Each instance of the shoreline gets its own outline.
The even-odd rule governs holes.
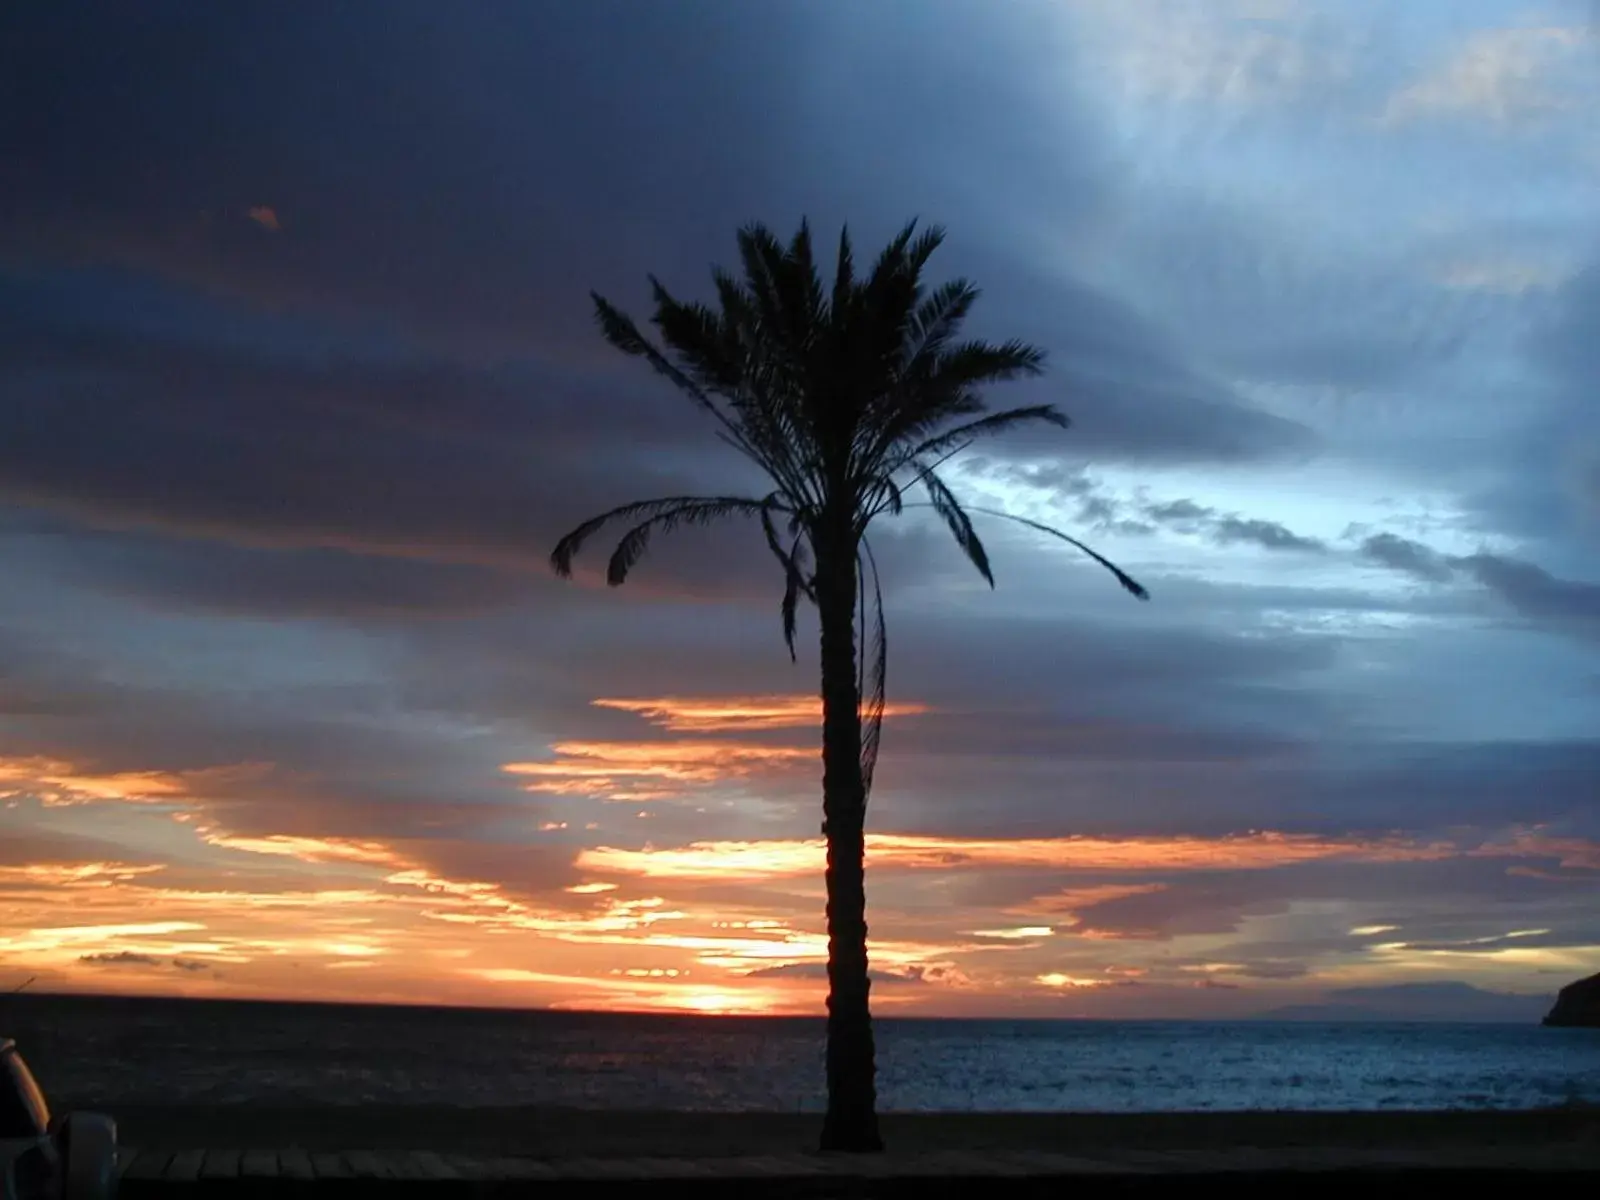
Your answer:
[[[247,1146],[316,1151],[428,1149],[435,1152],[540,1158],[657,1156],[707,1158],[813,1150],[823,1120],[820,1113],[640,1111],[528,1107],[240,1104],[119,1106],[105,1109],[119,1124],[119,1141],[126,1146],[173,1151],[216,1146]],[[1112,1150],[1324,1149],[1353,1151],[1482,1149],[1496,1146],[1516,1151],[1590,1146],[1600,1162],[1600,1109],[1576,1106],[1530,1110],[1491,1110],[1323,1112],[1297,1111],[1106,1113],[883,1113],[884,1139],[894,1151],[913,1154],[937,1151],[1036,1151],[1068,1154]]]

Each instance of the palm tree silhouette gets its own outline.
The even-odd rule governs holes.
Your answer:
[[[964,508],[936,470],[978,439],[1038,421],[1065,428],[1068,420],[1048,404],[990,412],[977,391],[983,385],[1040,374],[1044,354],[1019,340],[996,344],[956,337],[979,292],[963,278],[927,290],[921,272],[944,233],[907,223],[863,277],[856,274],[848,230],[841,232],[831,290],[818,271],[806,222],[786,247],[762,224],[738,232],[743,278],[713,270],[718,307],[678,301],[651,275],[661,349],[605,298],[591,292],[602,333],[617,349],[646,360],[713,420],[718,436],[761,468],[774,485],[766,496],[674,496],[624,505],[586,521],[560,540],[550,559],[555,572],[567,578],[582,544],[613,522],[627,525],[608,563],[607,583],[620,586],[657,533],[737,515],[756,520],[784,574],[781,627],[793,659],[797,607],[802,599],[816,605],[820,625],[829,992],[826,1067],[828,1098],[821,1148],[860,1151],[882,1150],[876,1112],[875,1051],[870,1017],[863,830],[885,705],[886,637],[878,570],[866,536],[873,519],[914,506],[935,509],[976,569],[994,586],[988,556]],[[1120,568],[1058,529],[998,511],[973,508],[1061,538],[1089,555],[1141,600],[1148,592]],[[904,495],[918,487],[928,500],[913,504]]]

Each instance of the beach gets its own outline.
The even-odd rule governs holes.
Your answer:
[[[602,1111],[541,1107],[470,1107],[367,1104],[348,1106],[283,1106],[242,1104],[211,1106],[124,1106],[111,1109],[124,1145],[171,1150],[221,1146],[295,1147],[310,1151],[418,1149],[467,1155],[549,1157],[714,1157],[789,1153],[814,1149],[821,1121],[817,1114]],[[909,1154],[956,1150],[1042,1151],[1096,1156],[1125,1151],[1194,1151],[1309,1149],[1347,1152],[1352,1159],[1398,1151],[1470,1156],[1488,1150],[1519,1158],[1553,1152],[1584,1154],[1600,1169],[1600,1109],[1577,1107],[1517,1112],[998,1113],[886,1113],[881,1124],[891,1152]]]

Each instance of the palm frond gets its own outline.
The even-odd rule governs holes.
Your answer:
[[[799,598],[803,595],[815,601],[814,589],[803,573],[802,559],[805,549],[803,538],[797,535],[785,560],[785,589],[780,609],[784,639],[791,656],[791,662],[797,662],[795,641],[797,624],[797,611]]]
[[[1042,373],[1045,356],[1044,351],[1019,340],[1014,339],[998,344],[974,339],[951,347],[939,358],[934,383],[944,389],[972,387],[1036,376]]]
[[[660,331],[662,338],[689,370],[681,372],[707,394],[718,393],[726,395],[738,388],[742,365],[739,346],[731,344],[722,316],[704,304],[680,303],[652,274],[649,278],[655,306],[652,322]]]
[[[955,279],[940,286],[917,306],[910,319],[906,343],[906,362],[910,364],[921,358],[934,358],[940,354],[948,340],[956,331],[980,295],[980,290],[965,279]]]
[[[760,456],[736,423],[720,408],[706,390],[675,364],[639,331],[635,322],[595,292],[591,292],[598,322],[605,337],[614,347],[631,356],[642,357],[660,374],[671,382],[717,422],[723,437],[748,457],[760,463]]]
[[[879,572],[870,544],[864,537],[861,544],[872,579],[874,620],[870,654],[872,665],[867,674],[866,685],[858,691],[863,698],[863,729],[861,761],[865,794],[870,795],[876,764],[881,743],[881,733],[886,707],[886,673],[887,657],[886,624]],[[860,588],[865,601],[866,572],[861,572]],[[870,652],[865,644],[862,649],[864,663]],[[862,623],[865,632],[866,621],[864,615]]]
[[[773,511],[783,511],[774,504],[763,508],[761,515],[762,527],[771,551],[785,571],[785,588],[780,610],[784,639],[793,661],[797,661],[795,639],[798,602],[802,596],[815,602],[815,590],[812,580],[807,576],[805,566],[805,533],[792,517],[791,524],[792,544],[788,550],[783,547],[771,515]],[[778,493],[774,493],[767,501],[776,501]]]
[[[625,534],[608,566],[608,582],[614,586],[623,582],[628,571],[648,546],[651,535],[658,529],[664,533],[681,524],[704,524],[729,515],[759,516],[772,506],[768,502],[742,497],[694,497],[676,496],[632,503],[618,507],[584,522],[560,539],[550,557],[551,567],[558,576],[570,578],[574,558],[588,540],[610,523],[643,517],[643,521]]]
[[[925,440],[903,453],[902,460],[906,462],[944,454],[951,449],[984,437],[997,435],[1019,425],[1041,421],[1065,429],[1070,428],[1071,421],[1053,406],[1047,404],[1026,406],[992,413],[949,429]]]
[[[1145,587],[1114,563],[1081,541],[1047,524],[998,510],[975,506],[971,506],[969,511],[1011,521],[1050,535],[1071,545],[1112,573],[1122,587],[1137,598],[1146,601],[1150,599],[1150,593]]]
[[[651,366],[702,407],[717,415],[722,416],[710,396],[654,346],[639,330],[635,322],[596,292],[590,292],[595,308],[596,318],[604,337],[617,349],[630,356],[643,357]]]
[[[842,226],[836,261],[831,310],[836,328],[843,327],[848,319],[850,305],[849,301],[855,285],[853,251],[847,226]]]
[[[959,501],[932,469],[916,464],[918,471],[918,479],[928,491],[932,506],[946,522],[959,546],[992,588],[995,584],[987,553],[970,520]]]

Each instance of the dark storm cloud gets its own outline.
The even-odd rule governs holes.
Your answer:
[[[1320,540],[1295,534],[1280,523],[1261,519],[1227,516],[1217,519],[1211,531],[1211,537],[1218,545],[1253,544],[1265,549],[1320,552],[1327,548]]]
[[[1598,815],[1592,806],[1593,780],[1600,775],[1600,740],[1576,739],[1541,742],[1489,741],[1470,744],[1439,743],[1368,749],[1343,764],[1327,761],[1310,787],[1283,798],[1286,819],[1306,818],[1315,813],[1335,814],[1353,824],[1430,827],[1455,817],[1466,822],[1566,821],[1592,833]],[[1328,746],[1325,759],[1337,758],[1339,751]]]
[[[1041,36],[1041,17],[993,22],[979,10],[944,9],[913,42],[896,25],[918,7],[826,5],[607,5],[488,8],[469,21],[442,21],[425,5],[384,5],[381,20],[291,5],[198,13],[157,8],[133,23],[98,13],[95,39],[74,38],[70,7],[13,21],[5,70],[24,121],[1,191],[10,258],[37,262],[109,259],[243,298],[382,323],[443,345],[592,367],[607,354],[588,328],[586,289],[597,286],[634,308],[648,269],[687,295],[706,289],[706,263],[730,259],[733,226],[760,217],[783,227],[810,211],[825,239],[847,214],[868,245],[939,194],[958,237],[943,269],[971,272],[992,291],[978,323],[1040,340],[1060,370],[1035,392],[1069,402],[1083,452],[1169,459],[1253,456],[1306,446],[1305,430],[1255,411],[1185,362],[1158,331],[1116,302],[1066,277],[1038,278],[1026,266],[1032,249],[981,233],[1044,218],[1069,225],[1100,203],[1111,161],[1063,93],[1046,123],[1014,119],[1030,71],[1062,71],[1060,40]],[[966,92],[984,101],[948,107],[946,68],[976,75]],[[936,138],[905,138],[932,111],[941,113]],[[1004,196],[972,181],[999,173],[1014,182]],[[270,203],[278,230],[246,216]]]
[[[1021,753],[935,756],[910,732],[888,729],[874,810],[896,828],[976,836],[1036,836],[1073,833],[1119,835],[1177,830],[1212,836],[1255,827],[1316,834],[1446,829],[1462,825],[1491,828],[1546,822],[1584,836],[1596,836],[1592,781],[1600,775],[1600,743],[1589,741],[1456,743],[1392,750],[1349,739],[1318,738],[1314,730],[1271,739],[1264,706],[1261,716],[1178,720],[1169,725],[1120,730],[1105,750],[1079,754],[1071,717],[1064,717],[1053,754],[1047,736]],[[1216,738],[1218,749],[1185,755],[1185,739]],[[1188,694],[1190,703],[1217,706],[1216,698],[1197,689]],[[903,737],[923,752],[899,755]],[[1003,808],[978,802],[987,796],[1005,796]]]
[[[1571,487],[1579,505],[1590,521],[1600,525],[1600,440],[1582,452],[1570,469]]]
[[[1214,510],[1197,504],[1191,500],[1180,499],[1173,501],[1150,506],[1145,509],[1146,514],[1156,520],[1166,522],[1195,522],[1211,517]]]
[[[1090,458],[1162,463],[1189,461],[1239,461],[1309,456],[1318,442],[1305,425],[1252,408],[1225,382],[1191,361],[1161,328],[1108,297],[1065,276],[1043,281],[1017,261],[996,258],[968,269],[990,293],[975,312],[974,327],[1029,339],[1049,352],[1046,377],[1008,390],[1029,402],[1054,402],[1074,423],[1065,436],[1032,443],[1016,438],[997,443],[1016,456],[1066,453]]]
[[[1075,506],[1074,518],[1080,523],[1098,532],[1141,537],[1162,528],[1206,538],[1217,546],[1252,545],[1262,549],[1322,553],[1328,548],[1321,540],[1300,535],[1278,522],[1221,511],[1186,498],[1153,503],[1115,495],[1087,474],[1084,468],[1061,462],[1003,462],[976,456],[963,466],[986,480],[1054,490],[1064,501]]]
[[[433,563],[333,550],[283,550],[250,548],[209,540],[178,539],[139,534],[82,534],[54,537],[40,558],[53,563],[61,579],[165,609],[281,618],[330,617],[361,621],[428,616],[458,617],[528,599],[533,591],[526,573],[467,565]]]
[[[239,350],[203,348],[102,330],[69,329],[52,314],[36,314],[0,335],[0,366],[12,371],[0,415],[0,489],[18,501],[49,505],[108,525],[151,525],[266,545],[333,546],[470,563],[540,564],[579,503],[601,509],[616,501],[618,482],[595,476],[588,456],[619,420],[631,422],[629,444],[609,451],[614,469],[651,495],[717,485],[716,463],[732,465],[677,397],[656,393],[630,403],[614,394],[606,413],[597,412],[592,388],[546,372],[489,371],[442,364],[294,364]],[[708,446],[709,470],[653,469],[652,455]],[[5,311],[18,316],[27,307],[27,289],[7,289]]]
[[[1430,862],[1366,864],[1312,863],[1251,872],[1217,872],[1163,879],[1163,888],[1109,900],[1081,910],[1081,928],[1122,937],[1148,938],[1235,932],[1246,919],[1282,915],[1295,903],[1359,899],[1368,911],[1381,906],[1401,928],[1383,933],[1380,940],[1426,943],[1448,939],[1453,929],[1456,942],[1485,936],[1486,928],[1502,933],[1528,921],[1559,926],[1550,944],[1581,944],[1600,933],[1583,898],[1552,888],[1548,882],[1506,872],[1506,860],[1446,859]],[[1254,941],[1243,947],[1254,964],[1237,973],[1277,979],[1304,973],[1306,961],[1320,952],[1348,950],[1362,944],[1341,927],[1317,937],[1306,935],[1293,942]],[[1492,940],[1476,943],[1479,950],[1493,948]],[[1159,870],[1140,874],[1160,880]]]
[[[1600,262],[1592,262],[1573,276],[1561,289],[1561,306],[1557,315],[1537,330],[1531,341],[1531,349],[1540,364],[1560,381],[1582,387],[1600,371],[1600,268]]]
[[[1581,545],[1593,545],[1600,512],[1600,409],[1594,402],[1594,384],[1600,362],[1600,264],[1592,260],[1554,291],[1516,344],[1516,356],[1527,380],[1518,388],[1518,420],[1503,437],[1482,445],[1488,452],[1480,469],[1486,481],[1464,497],[1467,505],[1485,527],[1543,546],[1570,540]]]
[[[68,717],[89,713],[110,703],[119,689],[100,677],[98,668],[81,657],[40,643],[36,638],[0,626],[0,715],[11,719]]]
[[[1296,534],[1280,523],[1263,519],[1220,513],[1216,509],[1200,505],[1188,498],[1146,506],[1140,508],[1141,515],[1154,522],[1186,532],[1200,533],[1219,546],[1247,544],[1265,549],[1321,553],[1328,549],[1322,541]]]
[[[1443,583],[1465,577],[1481,585],[1532,623],[1585,637],[1600,635],[1600,583],[1560,578],[1533,562],[1483,551],[1467,556],[1445,556],[1421,543],[1390,534],[1367,537],[1360,547],[1364,556],[1382,565],[1430,583]]]
[[[8,159],[6,216],[14,247],[148,264],[215,288],[346,311],[372,309],[476,339],[573,335],[586,315],[569,301],[549,307],[553,295],[583,297],[582,247],[610,243],[624,263],[675,225],[698,264],[708,235],[749,214],[778,155],[777,100],[798,81],[792,51],[809,22],[797,7],[600,3],[580,6],[489,4],[464,21],[419,3],[372,5],[251,4],[199,11],[171,4],[119,15],[68,3],[45,12],[8,14],[6,71],[22,152]],[[281,227],[273,233],[246,216],[265,203]],[[687,155],[683,137],[709,127],[719,130]],[[650,196],[648,224],[633,220],[640,195]],[[740,89],[742,103],[726,103],[730,82]],[[539,278],[565,286],[529,288]]]
[[[1330,258],[1296,222],[1278,222],[1246,202],[1180,181],[1141,194],[1127,217],[1138,231],[1125,250],[1134,268],[1146,273],[1155,310],[1168,318],[1175,333],[1232,376],[1260,383],[1318,387],[1357,392],[1404,385],[1456,360],[1473,335],[1507,318],[1504,298],[1434,288],[1423,278],[1426,262],[1357,254],[1345,259]]]
[[[0,867],[53,866],[74,866],[87,862],[139,867],[158,867],[162,865],[149,850],[126,845],[109,838],[103,839],[77,834],[65,834],[30,827],[24,822],[8,826],[6,836],[0,839]],[[0,885],[0,890],[18,885],[13,882]],[[21,886],[31,889],[38,885],[30,881]]]
[[[1361,545],[1361,552],[1374,562],[1428,582],[1446,582],[1455,573],[1447,559],[1423,544],[1390,533],[1382,533],[1366,538]]]
[[[1533,620],[1591,635],[1600,635],[1600,583],[1560,579],[1533,563],[1488,553],[1479,553],[1455,560],[1459,568],[1501,597],[1521,614]]]

